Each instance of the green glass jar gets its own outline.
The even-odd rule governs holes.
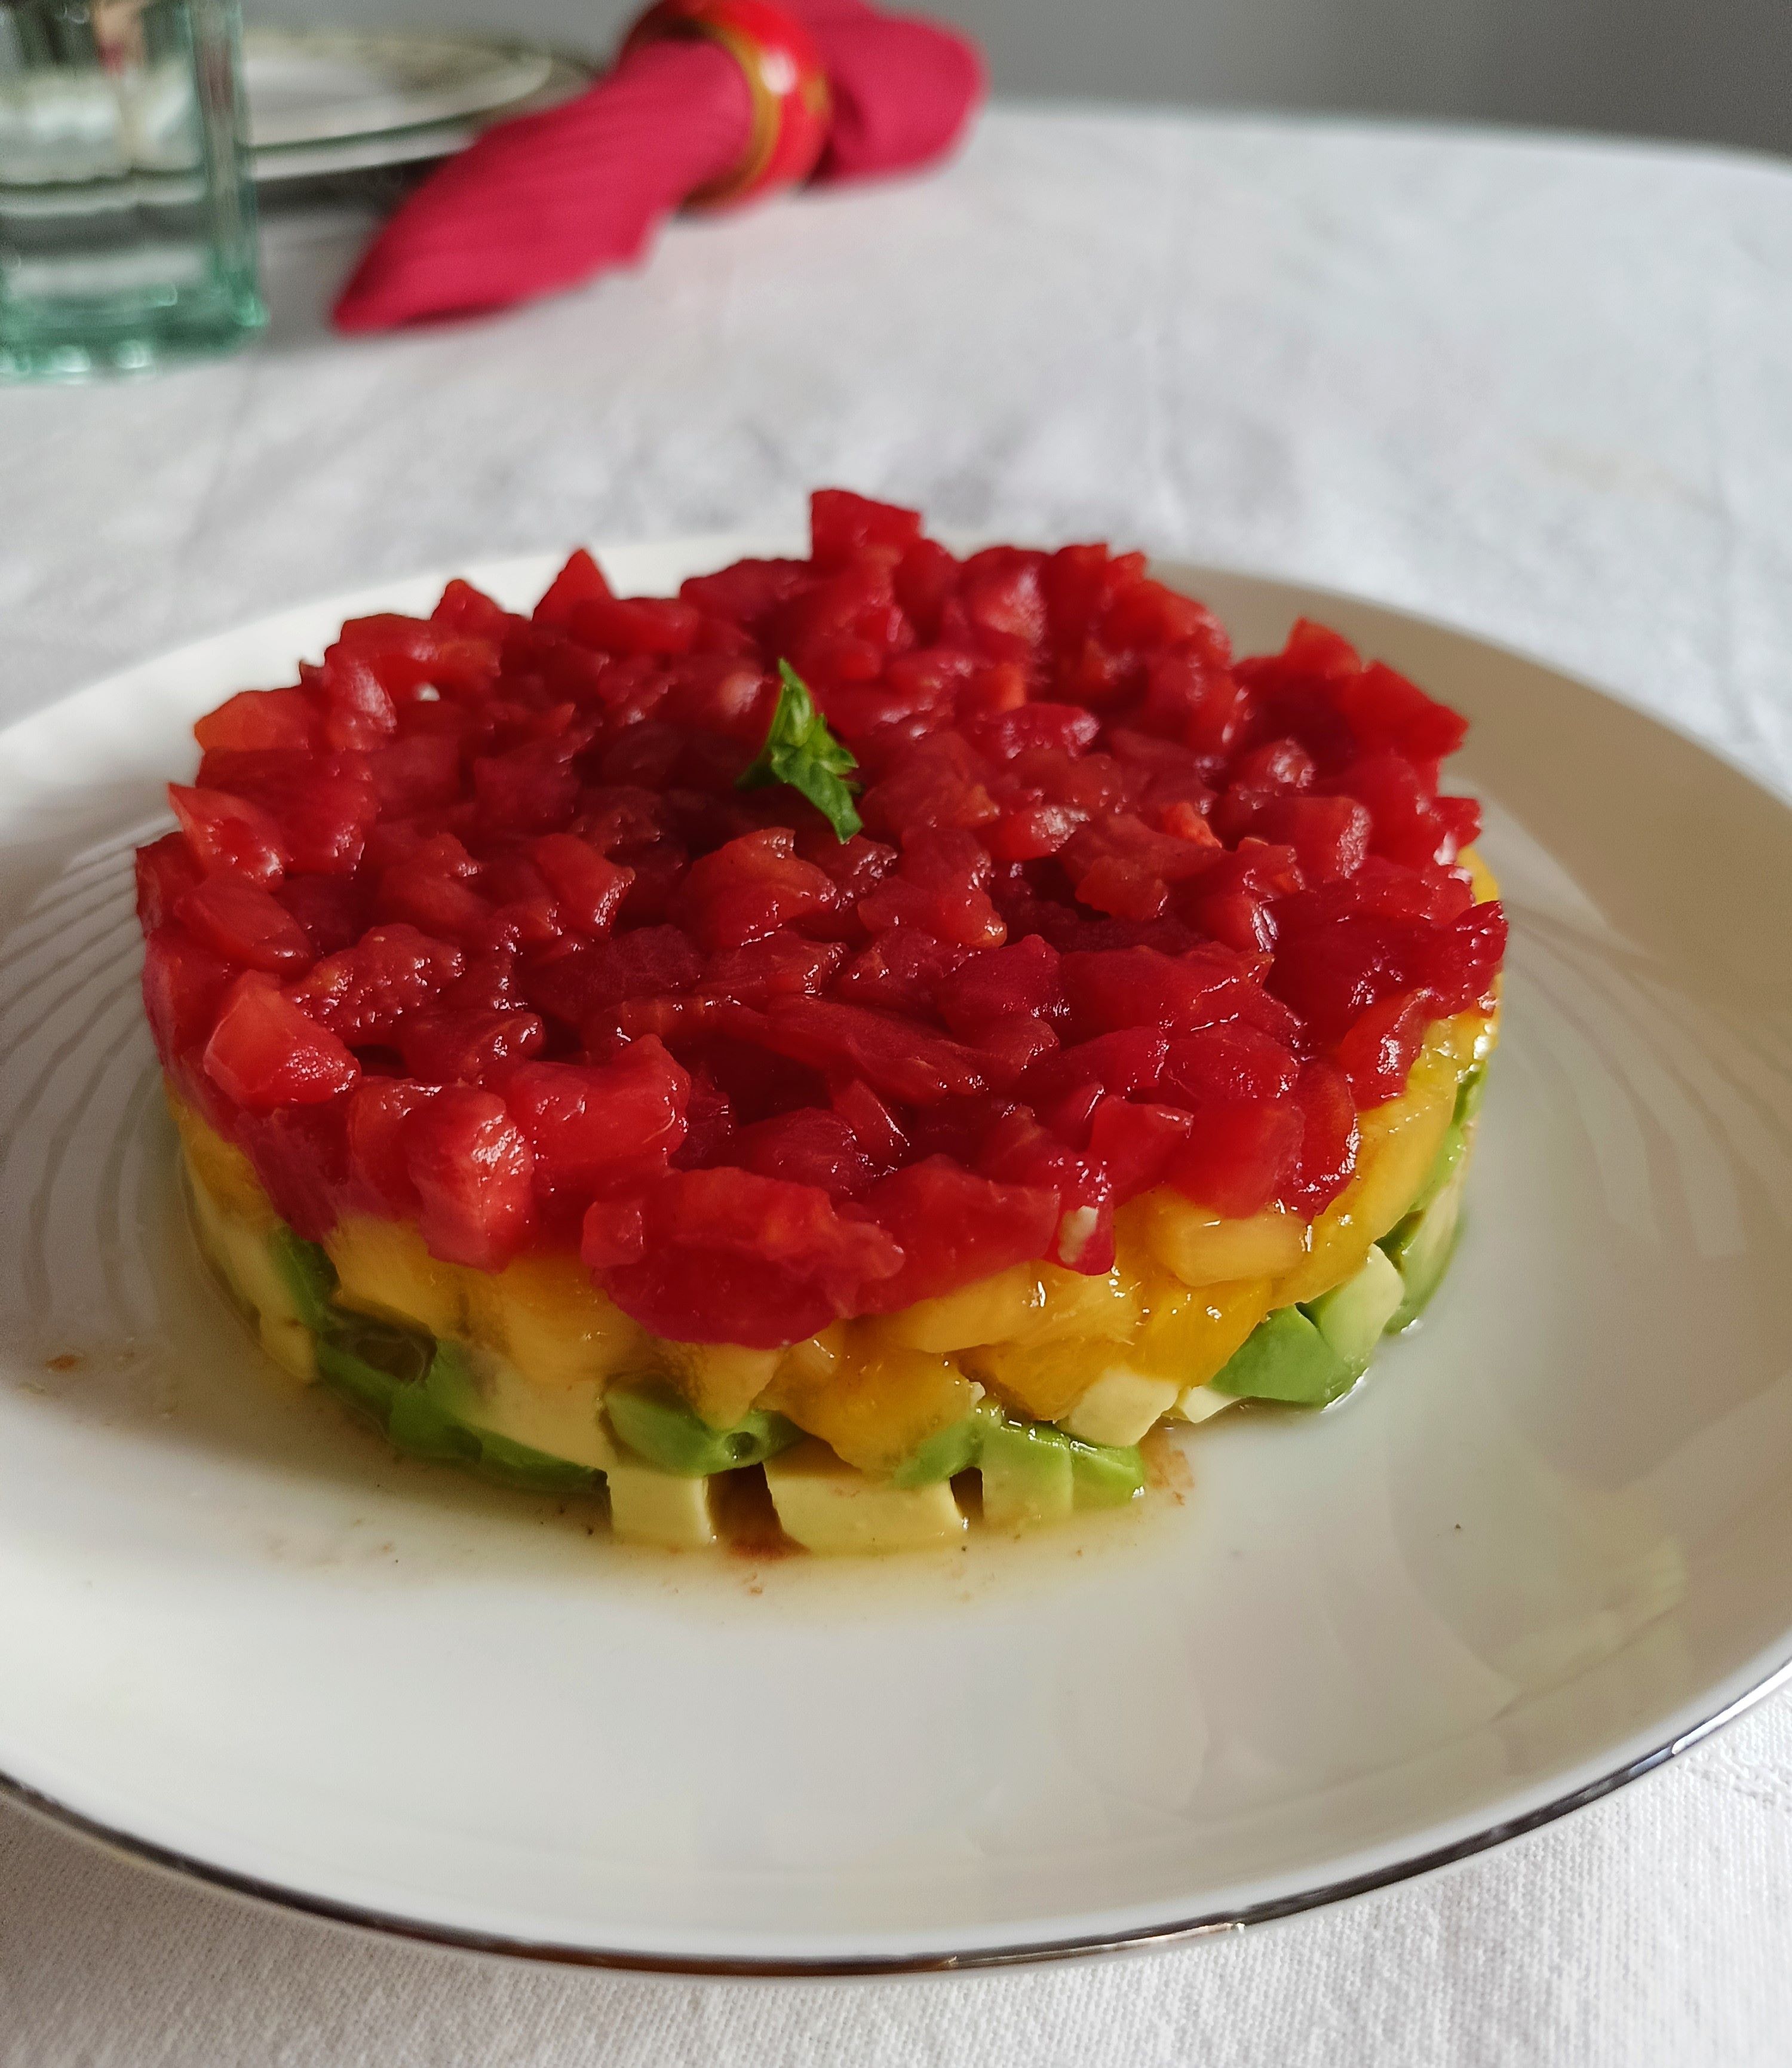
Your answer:
[[[236,0],[0,0],[0,376],[79,378],[97,372],[142,371],[165,360],[235,348],[264,324],[239,75],[240,26]]]

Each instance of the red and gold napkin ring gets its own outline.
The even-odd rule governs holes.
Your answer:
[[[814,169],[825,145],[831,115],[830,91],[820,52],[807,27],[771,0],[657,0],[635,21],[623,44],[622,55],[660,40],[710,39],[727,52],[740,67],[751,99],[751,125],[747,145],[739,165],[686,197],[686,206],[711,207],[735,203],[802,181]]]

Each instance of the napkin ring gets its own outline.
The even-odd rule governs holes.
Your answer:
[[[804,181],[814,169],[825,148],[832,110],[827,75],[817,47],[805,26],[771,0],[657,0],[634,22],[622,45],[622,56],[656,41],[708,39],[723,49],[739,65],[751,96],[751,124],[748,142],[739,164],[687,197],[685,206],[707,208],[735,203]]]

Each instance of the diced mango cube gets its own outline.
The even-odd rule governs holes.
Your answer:
[[[1468,870],[1476,902],[1485,902],[1497,899],[1501,894],[1497,880],[1473,845],[1461,849],[1457,858],[1458,865]]]
[[[755,1349],[738,1345],[678,1343],[650,1338],[653,1349],[652,1364],[664,1373],[694,1412],[713,1428],[730,1428],[737,1424],[771,1384],[787,1354],[782,1350]]]
[[[467,1337],[470,1332],[474,1273],[432,1257],[417,1230],[408,1223],[365,1215],[346,1216],[327,1237],[324,1246],[339,1273],[338,1299],[342,1304],[379,1317],[417,1326],[439,1337]]]
[[[531,1383],[546,1388],[584,1384],[641,1365],[644,1332],[593,1284],[589,1271],[576,1255],[561,1253],[523,1256],[496,1273],[467,1272],[461,1281],[466,1297],[470,1338],[501,1353]]]
[[[1136,1370],[1156,1378],[1174,1380],[1179,1391],[1204,1383],[1222,1369],[1270,1309],[1273,1280],[1265,1277],[1197,1288],[1188,1288],[1166,1276],[1155,1280],[1148,1294],[1150,1311],[1144,1326],[1127,1351],[1127,1362]]]
[[[834,1371],[823,1374],[787,1360],[760,1403],[781,1412],[810,1435],[821,1438],[849,1463],[874,1474],[889,1473],[935,1433],[963,1419],[981,1396],[981,1388],[945,1357],[867,1343],[868,1330],[849,1329],[845,1350]]]
[[[982,1346],[963,1353],[959,1361],[966,1370],[1017,1414],[1032,1419],[1054,1423],[1069,1411],[1114,1354],[1111,1342],[1079,1338],[1042,1344],[1010,1343]]]
[[[1121,1264],[1102,1274],[1083,1274],[1047,1263],[1035,1267],[1043,1297],[1042,1306],[1013,1334],[1012,1340],[1033,1347],[1070,1341],[1126,1342],[1137,1330],[1142,1313],[1139,1280]]]
[[[1147,1194],[1129,1209],[1129,1233],[1141,1236],[1152,1257],[1187,1287],[1204,1287],[1262,1277],[1277,1277],[1296,1267],[1307,1248],[1307,1225],[1296,1215],[1276,1207],[1250,1217],[1228,1219],[1190,1203],[1167,1187]]]
[[[166,1093],[167,1102],[179,1135],[186,1167],[196,1187],[203,1187],[220,1211],[252,1226],[270,1229],[278,1218],[246,1154],[218,1134],[169,1089]]]
[[[992,1275],[952,1292],[918,1302],[870,1325],[874,1340],[891,1345],[944,1355],[983,1344],[1012,1340],[1045,1316],[1048,1291],[1037,1269],[1024,1264]]]

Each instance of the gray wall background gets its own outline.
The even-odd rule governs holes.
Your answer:
[[[983,39],[997,91],[1011,95],[1312,109],[1549,126],[1700,140],[1792,153],[1792,0],[920,0]],[[575,49],[605,53],[637,6],[629,0],[248,0],[251,19],[497,29],[548,38]]]

